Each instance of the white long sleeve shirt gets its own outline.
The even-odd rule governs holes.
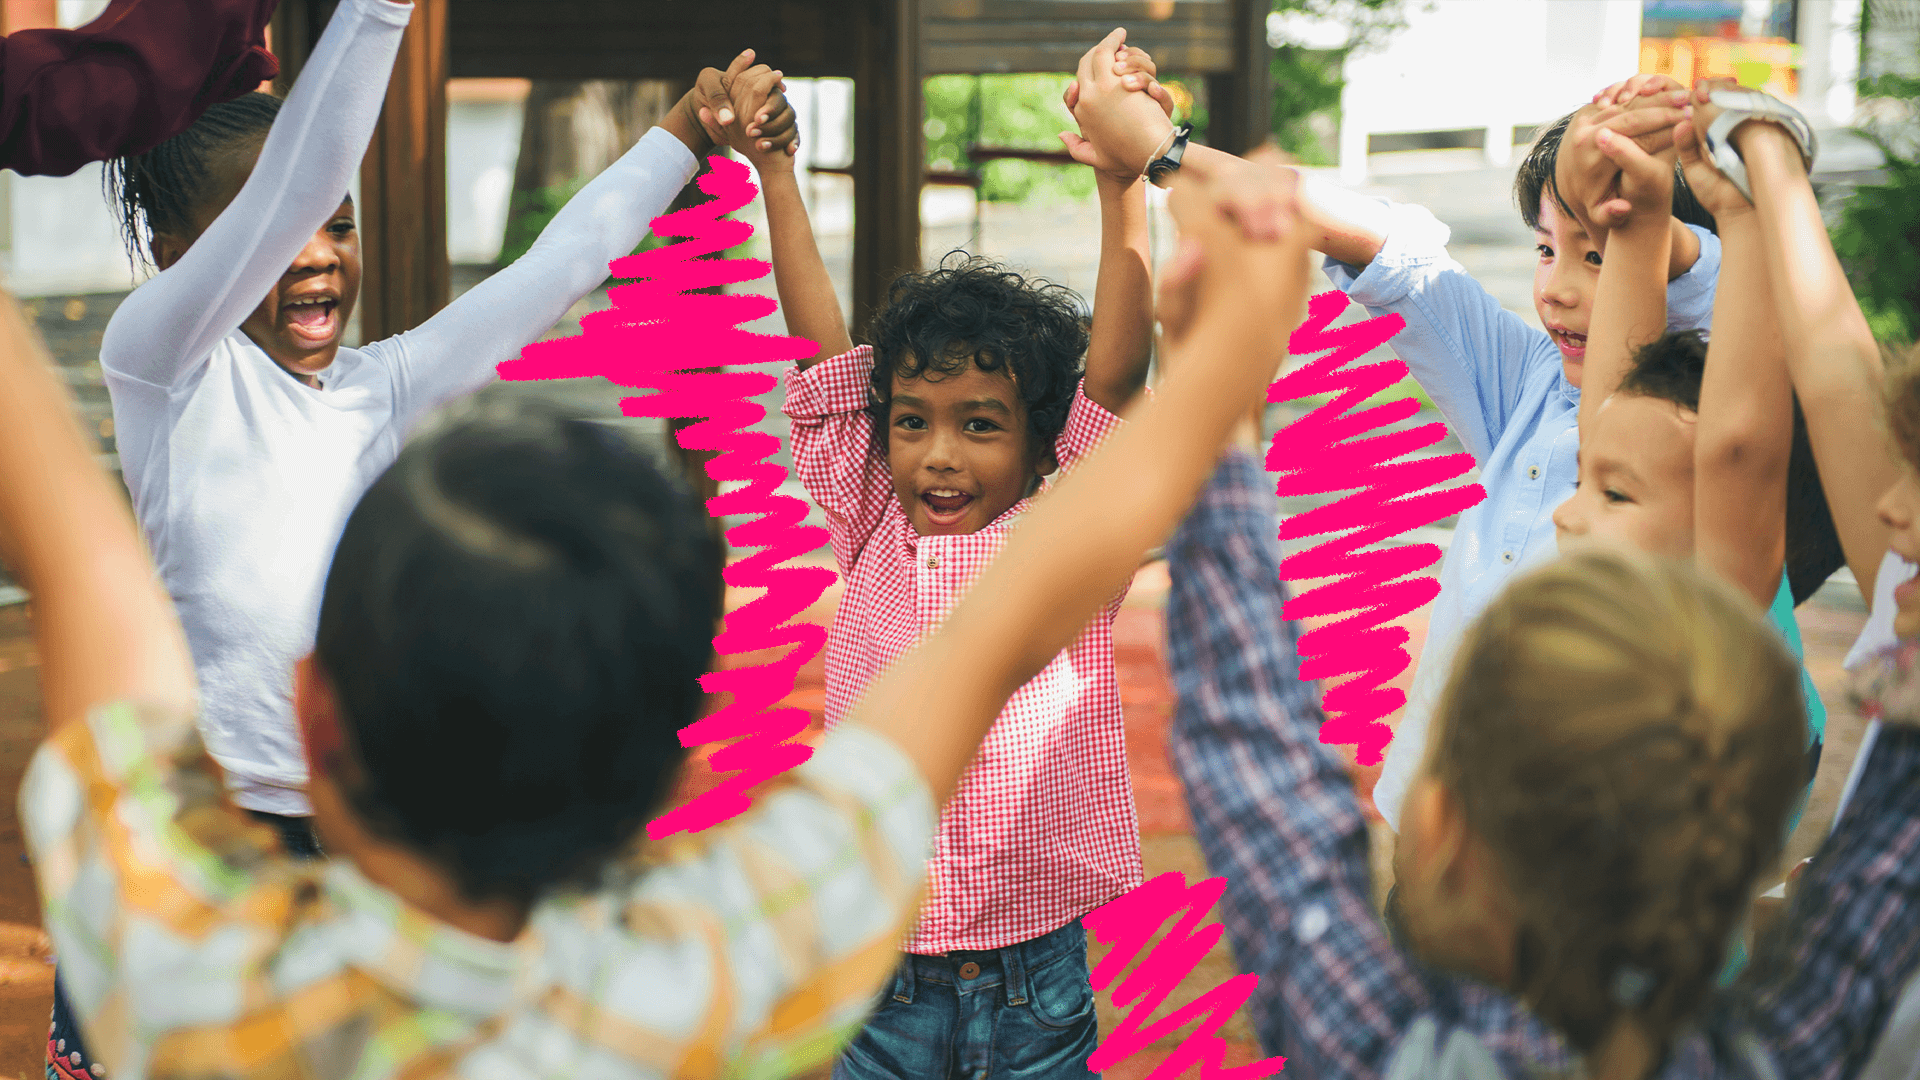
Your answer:
[[[698,168],[696,157],[673,135],[656,128],[567,204],[527,254],[415,329],[359,349],[342,348],[315,388],[296,380],[238,329],[312,236],[334,214],[370,139],[411,6],[384,0],[343,0],[278,117],[250,178],[231,204],[179,260],[124,300],[104,334],[100,358],[112,400],[123,472],[159,572],[176,605],[194,656],[201,693],[202,736],[242,807],[285,815],[307,815],[306,762],[292,710],[292,665],[312,648],[323,584],[338,536],[359,496],[395,460],[409,427],[434,406],[477,389],[605,278],[609,261],[629,254]]]

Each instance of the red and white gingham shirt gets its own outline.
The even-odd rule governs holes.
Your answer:
[[[906,951],[927,954],[1003,947],[1050,933],[1143,881],[1138,824],[1127,767],[1111,630],[1124,590],[1042,672],[1013,695],[986,737],[978,756],[942,816],[928,864],[930,894]],[[837,725],[876,676],[945,618],[970,583],[1003,547],[1009,531],[1030,503],[1024,499],[976,534],[917,536],[894,492],[886,456],[874,447],[867,407],[871,349],[864,346],[787,374],[785,412],[791,421],[792,454],[800,480],[825,513],[845,589],[831,628],[826,653],[826,724]],[[1062,470],[1092,450],[1121,420],[1085,396],[1080,389],[1054,447]]]

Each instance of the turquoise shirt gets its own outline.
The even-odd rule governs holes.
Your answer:
[[[1826,718],[1826,713],[1816,687],[1804,666],[1804,646],[1794,614],[1793,600],[1788,580],[1783,571],[1782,583],[1768,614],[1770,620],[1783,636],[1794,656],[1802,661],[1802,690],[1807,712],[1809,730],[1808,749],[1823,741]],[[1744,945],[1744,926],[1735,939],[1729,960],[1721,975],[1721,984],[1726,985],[1744,966],[1748,959]],[[1791,835],[1798,824],[1808,802],[1812,787],[1811,777],[1795,805],[1786,828],[1787,836]]]

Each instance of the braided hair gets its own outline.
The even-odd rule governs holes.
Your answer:
[[[1779,857],[1789,810],[1805,782],[1806,722],[1797,665],[1748,599],[1687,565],[1624,552],[1593,550],[1569,556],[1520,579],[1495,601],[1464,641],[1443,700],[1432,769],[1460,800],[1466,822],[1495,852],[1519,913],[1512,989],[1583,1052],[1591,1052],[1620,1021],[1631,1019],[1662,1053],[1707,1000],[1759,874]]]
[[[119,218],[123,242],[136,266],[148,263],[157,234],[185,235],[192,232],[194,213],[218,194],[214,189],[222,169],[232,164],[241,153],[259,149],[283,103],[279,97],[255,91],[231,101],[211,106],[191,127],[143,153],[109,160],[105,172],[106,197]]]

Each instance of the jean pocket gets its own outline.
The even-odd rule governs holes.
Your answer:
[[[1029,1008],[1035,1022],[1044,1027],[1056,1030],[1070,1029],[1087,1023],[1095,1008],[1095,1000],[1084,953],[1069,952],[1046,964],[1028,972],[1029,986]]]

